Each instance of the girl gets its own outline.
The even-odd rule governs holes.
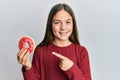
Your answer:
[[[23,65],[22,70],[24,80],[91,80],[91,76],[89,60],[88,53],[86,49],[86,48],[79,44],[78,35],[76,22],[74,14],[71,8],[66,4],[56,4],[51,10],[49,14],[47,24],[45,36],[41,43],[37,46],[34,52],[32,63],[30,61],[29,57],[30,55],[28,51],[23,49],[19,51],[17,56],[18,60],[19,63]]]

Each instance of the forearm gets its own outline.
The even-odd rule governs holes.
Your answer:
[[[35,72],[33,67],[30,67],[32,68],[26,71],[24,68],[25,67],[22,67],[22,71],[24,80],[40,80],[40,78],[39,74]]]
[[[70,70],[65,71],[65,74],[68,76],[69,80],[91,80],[91,75],[89,70],[85,73],[82,72],[79,67],[75,64],[69,69]]]

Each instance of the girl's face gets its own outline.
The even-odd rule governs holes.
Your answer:
[[[56,14],[53,18],[52,23],[52,30],[55,37],[55,39],[54,37],[55,41],[69,41],[69,37],[71,34],[73,30],[73,23],[71,15],[63,9],[58,12]]]

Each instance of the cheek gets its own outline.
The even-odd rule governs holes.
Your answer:
[[[55,33],[57,33],[57,28],[54,26],[52,26],[52,31],[55,36]]]
[[[73,26],[72,25],[68,27],[69,31],[73,31]]]
[[[57,32],[59,30],[58,26],[52,26],[52,30],[53,32]]]

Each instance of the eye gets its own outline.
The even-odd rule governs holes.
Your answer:
[[[54,22],[54,24],[60,24],[60,22]]]
[[[58,21],[54,21],[53,24],[57,26],[59,26],[61,23]]]
[[[71,24],[71,22],[69,21],[67,21],[66,24]]]

